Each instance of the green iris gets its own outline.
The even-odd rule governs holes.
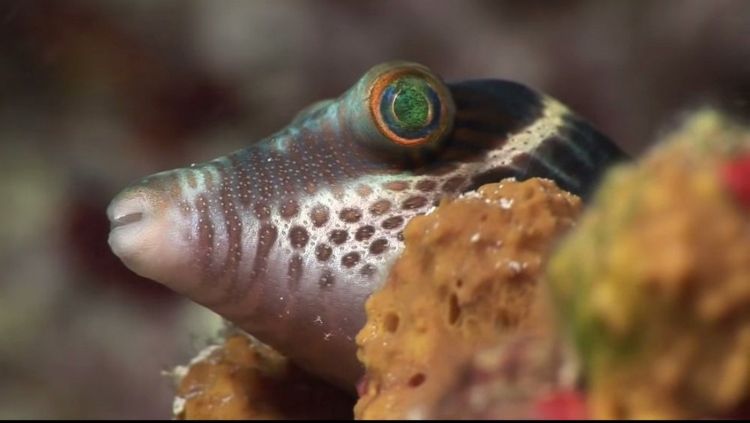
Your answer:
[[[393,112],[395,117],[406,130],[414,130],[422,128],[429,123],[430,111],[430,103],[424,92],[424,87],[416,81],[407,80],[405,81],[399,81],[395,98],[393,102]]]
[[[405,76],[391,83],[383,90],[380,100],[380,111],[383,121],[394,134],[405,139],[420,139],[429,135],[440,123],[440,101],[437,95],[428,82],[421,78],[413,76]]]

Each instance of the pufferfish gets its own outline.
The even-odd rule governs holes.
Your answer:
[[[373,67],[339,98],[318,102],[299,113],[287,127],[243,149],[198,165],[156,173],[131,184],[114,198],[106,211],[111,222],[109,246],[133,272],[161,283],[212,310],[309,371],[343,387],[352,388],[363,371],[356,357],[355,336],[365,322],[364,304],[368,296],[383,284],[392,260],[403,250],[403,228],[412,217],[426,213],[446,196],[456,196],[485,184],[507,178],[545,177],[585,199],[606,167],[626,157],[620,148],[556,100],[517,83],[500,80],[473,80],[448,84],[425,66],[408,62],[389,62]]]

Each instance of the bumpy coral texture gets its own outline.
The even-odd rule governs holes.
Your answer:
[[[579,390],[578,381],[579,373],[573,353],[563,340],[556,336],[520,333],[496,346],[480,350],[462,367],[460,376],[455,384],[446,386],[442,397],[424,417],[431,420],[464,420],[468,419],[485,420],[528,419],[586,419],[585,397]]]
[[[559,189],[552,181],[536,178],[521,182],[510,180],[483,186],[477,192],[455,200],[445,200],[433,213],[413,219],[404,231],[406,250],[394,265],[384,287],[370,297],[366,305],[368,321],[357,337],[358,355],[366,368],[366,375],[360,387],[361,396],[355,408],[355,417],[363,419],[381,419],[418,417],[438,400],[445,388],[457,377],[458,365],[481,346],[498,342],[519,329],[532,330],[545,322],[537,293],[539,278],[547,255],[556,239],[573,225],[581,208],[580,199]]]
[[[352,419],[353,401],[348,395],[325,383],[311,377],[290,364],[286,359],[270,348],[246,336],[238,334],[227,337],[223,345],[212,347],[188,366],[178,385],[176,418],[190,420],[323,419]]]
[[[707,111],[696,114],[683,128],[666,139],[635,164],[613,168],[576,231],[568,237],[550,262],[549,279],[552,293],[580,351],[591,393],[591,410],[595,418],[695,418],[728,416],[750,400],[750,214],[737,190],[736,170],[728,180],[725,165],[750,152],[750,132],[713,112]]]

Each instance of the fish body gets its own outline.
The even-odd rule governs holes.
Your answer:
[[[402,230],[411,217],[426,213],[442,199],[505,178],[548,177],[564,188],[586,198],[607,166],[626,157],[617,146],[557,101],[512,81],[478,80],[447,84],[421,64],[394,61],[375,66],[339,98],[320,102],[301,112],[286,128],[248,147],[204,163],[147,176],[121,191],[107,210],[112,226],[109,242],[114,252],[136,273],[159,282],[209,308],[314,373],[351,389],[362,371],[356,357],[355,335],[365,322],[364,302],[384,281],[391,263],[403,249]]]

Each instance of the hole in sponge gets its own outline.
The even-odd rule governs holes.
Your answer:
[[[408,386],[414,388],[415,388],[423,384],[426,379],[426,376],[422,373],[417,373],[410,378],[408,382]]]
[[[452,325],[457,323],[461,311],[459,307],[457,298],[455,294],[451,294],[449,299],[448,310],[448,322]]]
[[[384,327],[387,332],[393,333],[397,331],[399,324],[399,318],[397,314],[393,313],[390,313],[385,316],[384,323]]]

